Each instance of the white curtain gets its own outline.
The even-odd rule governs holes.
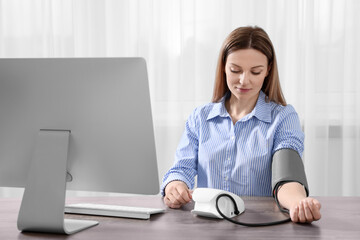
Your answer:
[[[267,31],[274,44],[277,54],[281,82],[287,102],[293,105],[298,111],[305,134],[305,145],[304,160],[310,187],[311,195],[360,195],[360,141],[360,1],[353,0],[213,0],[0,0],[0,58],[48,57],[117,57],[140,56],[147,59],[160,178],[172,164],[175,150],[183,130],[186,118],[196,106],[210,101],[212,93],[217,56],[223,40],[230,31],[239,26],[250,25],[259,25]],[[9,193],[0,189],[0,196]]]

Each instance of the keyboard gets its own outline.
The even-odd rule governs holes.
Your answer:
[[[114,205],[83,203],[78,204],[70,204],[65,206],[65,213],[77,214],[94,215],[129,218],[144,219],[149,219],[152,213],[153,214],[161,213],[165,212],[165,209],[157,208],[134,207]]]

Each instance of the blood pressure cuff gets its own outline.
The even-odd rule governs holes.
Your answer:
[[[292,182],[297,182],[303,185],[305,189],[307,196],[309,195],[308,186],[307,180],[304,168],[303,162],[300,156],[297,151],[290,149],[280,149],[273,154],[272,161],[272,188],[273,196],[276,197],[278,188],[285,183]]]

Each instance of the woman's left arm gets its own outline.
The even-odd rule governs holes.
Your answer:
[[[277,193],[277,197],[280,205],[285,208],[289,210],[290,217],[293,222],[308,223],[319,220],[321,216],[320,212],[321,206],[320,202],[316,199],[310,197],[306,197],[306,192],[304,188],[300,183],[296,182],[289,182],[284,184],[278,189]]]

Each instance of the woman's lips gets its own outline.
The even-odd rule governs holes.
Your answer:
[[[237,88],[238,91],[242,93],[246,93],[250,91],[252,89],[241,88]]]

